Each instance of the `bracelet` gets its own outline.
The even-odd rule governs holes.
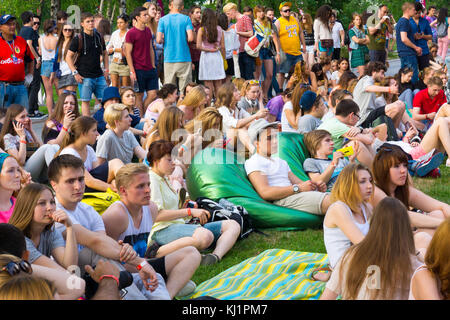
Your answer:
[[[68,129],[63,126],[62,129],[63,130],[67,132],[68,132]]]
[[[183,144],[180,146],[186,151],[188,151],[188,148]]]
[[[120,286],[119,281],[119,280],[116,276],[112,275],[104,275],[100,277],[99,281],[101,281],[105,278],[110,278],[115,280],[116,282],[118,287]]]
[[[390,95],[391,92],[390,87],[388,87],[388,92]]]
[[[188,216],[192,216],[191,208],[188,207],[187,210]]]
[[[139,271],[146,265],[149,263],[145,260],[143,260],[137,267],[136,265],[136,269]]]
[[[25,140],[20,140],[20,143],[25,144],[27,144],[27,141]]]

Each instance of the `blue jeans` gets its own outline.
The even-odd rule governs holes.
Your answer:
[[[296,56],[292,55],[286,53],[286,60],[281,64],[278,72],[281,73],[289,73],[290,69],[294,66],[295,66],[297,62],[302,61],[303,61],[303,56],[301,55]]]
[[[184,237],[192,237],[192,236],[197,228],[202,227],[208,229],[214,236],[214,241],[217,241],[221,234],[222,221],[217,221],[213,222],[209,222],[202,226],[198,224],[182,224],[178,223],[172,224],[168,227],[154,233],[152,239],[156,241],[159,245],[164,245]]]
[[[107,86],[106,80],[105,80],[104,76],[100,76],[102,77],[94,78],[84,78],[82,84],[78,84],[78,87],[80,95],[80,101],[90,101],[92,97],[92,93],[94,93],[96,97],[100,100],[102,99],[104,90]]]
[[[415,84],[419,81],[418,75],[419,71],[417,57],[415,56],[402,56],[404,57],[400,57],[401,63],[401,68],[407,66],[413,69],[413,75],[411,81],[414,85]]]
[[[406,106],[408,109],[412,109],[413,107],[413,99],[415,94],[419,91],[418,89],[414,90],[414,92],[410,89],[406,89],[406,90],[402,92],[398,98],[400,100],[404,102],[405,102]]]
[[[18,104],[24,106],[28,111],[28,93],[26,87],[23,85],[5,85],[5,83],[0,82],[0,106],[5,108],[13,104]]]

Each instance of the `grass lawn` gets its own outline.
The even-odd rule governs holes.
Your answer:
[[[287,231],[278,231],[277,230],[261,230],[268,235],[266,236],[257,233],[253,233],[246,239],[238,241],[235,245],[221,261],[215,265],[211,266],[200,266],[196,272],[192,279],[197,285],[213,277],[231,267],[249,258],[257,255],[266,250],[275,248],[280,249],[309,252],[326,253],[323,238],[323,230]],[[439,200],[448,203],[450,202],[450,168],[446,168],[445,163],[440,167],[441,171],[441,178],[437,179],[427,178],[414,178],[414,184],[418,189]]]

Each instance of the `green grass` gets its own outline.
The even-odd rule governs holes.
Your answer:
[[[262,231],[269,236],[265,236],[257,233],[253,233],[246,239],[238,241],[234,246],[220,262],[215,265],[209,266],[200,266],[197,270],[192,279],[197,285],[213,277],[231,267],[247,259],[255,256],[268,249],[283,249],[296,251],[326,253],[323,238],[323,230],[285,231],[280,231],[267,229]],[[415,186],[422,191],[439,200],[448,203],[450,199],[450,168],[445,168],[445,161],[441,168],[441,178],[436,179],[430,178],[413,178]]]

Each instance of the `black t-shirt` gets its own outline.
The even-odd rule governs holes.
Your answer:
[[[100,62],[100,57],[103,53],[106,48],[105,42],[99,33],[94,31],[93,35],[91,36],[85,33],[82,34],[82,49],[79,57],[77,61],[77,70],[82,77],[89,78],[94,78],[101,77],[103,73]],[[80,35],[76,35],[73,39],[70,45],[69,50],[76,53],[78,52],[78,48],[79,40]]]
[[[32,45],[36,52],[38,52],[39,40],[39,36],[37,32],[31,27],[27,26],[23,26],[20,31],[19,33],[19,37],[20,36],[26,40],[32,40]]]

